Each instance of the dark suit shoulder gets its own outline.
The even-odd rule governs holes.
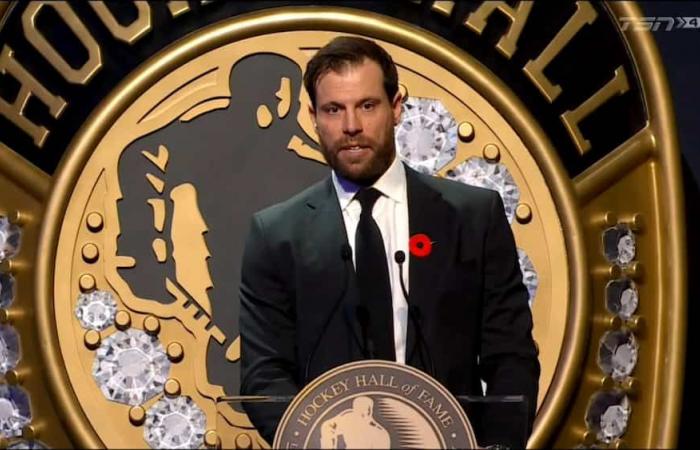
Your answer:
[[[298,193],[286,200],[263,209],[259,211],[254,215],[263,225],[268,232],[273,232],[285,229],[295,228],[293,225],[300,222],[304,217],[305,211],[329,193],[330,184],[330,178],[327,177]]]
[[[468,185],[460,182],[444,178],[432,176],[426,174],[416,173],[420,181],[424,183],[430,188],[440,193],[444,199],[460,212],[483,212],[491,209],[495,196],[500,195],[495,191],[490,189]]]

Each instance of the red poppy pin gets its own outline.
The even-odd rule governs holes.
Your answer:
[[[409,248],[411,255],[419,258],[423,258],[429,256],[432,251],[432,242],[428,235],[420,233],[412,236],[409,240]]]

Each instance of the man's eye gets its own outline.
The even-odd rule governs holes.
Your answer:
[[[369,111],[374,109],[375,105],[373,102],[367,102],[362,105],[362,109],[366,111]]]
[[[326,108],[326,112],[330,114],[336,114],[339,110],[340,109],[336,106],[330,106]]]

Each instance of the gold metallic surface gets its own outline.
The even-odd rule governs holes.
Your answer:
[[[84,261],[89,263],[93,263],[98,260],[99,254],[99,250],[96,245],[92,243],[87,243],[82,248],[82,256]]]
[[[117,328],[121,330],[125,330],[131,326],[131,315],[126,311],[121,310],[116,312],[115,319],[115,323]]]
[[[461,141],[466,142],[471,142],[474,138],[474,128],[472,124],[468,122],[461,122],[458,127],[458,135]]]
[[[96,212],[93,212],[87,215],[86,223],[90,231],[97,232],[101,230],[104,224],[104,221],[102,215]]]
[[[150,334],[155,335],[159,334],[160,328],[160,321],[155,316],[149,315],[144,319],[143,324],[144,329]]]
[[[283,77],[280,81],[280,88],[275,94],[276,98],[280,100],[278,104],[277,110],[277,114],[278,118],[283,118],[287,116],[291,107],[292,101],[292,92],[291,81],[288,77]]]
[[[624,269],[624,273],[629,277],[636,281],[640,280],[644,277],[645,273],[643,262],[635,261]]]
[[[165,200],[158,198],[147,199],[147,203],[151,206],[153,214],[154,222],[154,227],[158,232],[162,232],[164,228],[165,224]]]
[[[204,434],[204,445],[209,448],[220,448],[221,444],[221,441],[216,431],[214,430],[207,430]]]
[[[561,120],[572,138],[579,152],[583,155],[591,149],[591,144],[589,140],[584,137],[579,127],[580,122],[584,120],[590,114],[613,97],[621,95],[628,91],[630,86],[624,68],[621,66],[615,70],[614,77],[595,93],[575,109],[567,111],[561,115]]]
[[[152,174],[149,173],[145,175],[147,179],[151,185],[158,194],[162,194],[164,187],[164,181],[158,177]]]
[[[21,221],[22,241],[20,250],[14,259],[3,261],[0,270],[12,273],[15,278],[16,292],[14,301],[8,310],[0,311],[0,318],[10,322],[21,338],[21,360],[16,369],[22,384],[22,389],[31,394],[30,405],[34,422],[47,424],[41,438],[55,448],[67,448],[72,446],[65,425],[61,422],[58,403],[54,401],[47,377],[41,348],[46,345],[37,332],[35,299],[37,295],[35,281],[36,258],[38,254],[39,228],[42,222],[44,202],[49,197],[51,178],[5,145],[0,144],[0,209],[6,213],[20,210],[23,216]],[[0,14],[7,11],[5,3]],[[32,376],[22,376],[27,372]]]
[[[269,109],[266,105],[260,105],[257,110],[256,115],[258,126],[261,128],[268,128],[272,122],[273,119],[272,114]]]
[[[622,176],[630,172],[647,161],[654,153],[654,136],[651,129],[647,127],[629,139],[614,151],[597,161],[574,179],[574,183],[577,195],[582,203],[587,203],[619,181]]]
[[[99,45],[90,32],[67,2],[33,2],[28,5],[23,12],[22,17],[24,36],[59,73],[64,78],[74,84],[85,84],[93,77],[102,66],[101,54]],[[46,38],[36,26],[36,19],[41,9],[50,7],[59,15],[88,52],[88,60],[78,69],[72,67]]]
[[[129,420],[131,424],[135,426],[141,426],[144,422],[146,417],[146,413],[143,407],[139,406],[132,406],[129,410]]]
[[[22,432],[22,438],[26,440],[31,441],[36,439],[40,437],[39,432],[41,427],[36,424],[26,425],[28,426],[23,427]]]
[[[532,211],[529,205],[521,203],[517,205],[515,212],[516,218],[520,224],[526,224],[530,222],[532,218]]]
[[[0,323],[5,324],[14,324],[25,315],[23,309],[14,306],[10,309],[0,309]]]
[[[574,180],[581,197],[583,214],[592,216],[603,211],[616,211],[622,221],[631,214],[641,214],[645,219],[643,233],[636,235],[636,261],[651,265],[643,271],[640,263],[635,271],[643,275],[637,284],[640,301],[637,314],[645,318],[648,331],[636,336],[640,346],[640,354],[634,373],[643,394],[631,400],[633,410],[624,439],[633,447],[674,447],[677,435],[683,374],[682,369],[685,350],[682,337],[685,333],[685,260],[680,243],[684,236],[678,155],[669,94],[660,68],[662,66],[648,32],[626,33],[638,66],[651,118],[649,126],[627,141]],[[587,401],[595,391],[583,386],[577,394],[568,419],[561,425],[566,428],[582,422]],[[601,227],[588,230],[591,236],[589,250],[594,264],[603,262],[600,239]],[[605,310],[604,279],[593,283],[593,304],[597,315]],[[610,3],[615,16],[641,17],[637,7],[628,3]],[[596,343],[609,327],[594,320],[590,342]],[[564,447],[576,445],[576,441],[561,434],[553,446]],[[586,371],[598,371],[593,350],[586,363]]]
[[[594,323],[598,324],[603,328],[616,330],[621,328],[622,324],[622,320],[619,316],[615,315],[611,315],[606,313],[594,316]],[[594,371],[593,373],[595,377],[597,373]]]
[[[517,41],[524,27],[530,12],[533,6],[533,2],[519,2],[517,7],[513,8],[503,1],[488,1],[482,3],[475,11],[470,14],[465,23],[465,25],[477,34],[481,34],[486,26],[487,21],[494,12],[498,11],[510,21],[510,26],[506,35],[500,38],[496,46],[497,50],[504,56],[509,59],[513,56],[517,48]]]
[[[120,24],[103,1],[90,1],[89,3],[113,36],[120,40],[129,44],[133,44],[152,29],[151,20],[151,7],[146,1],[135,1],[134,4],[138,13],[137,18],[130,24],[126,27]]]
[[[22,384],[25,378],[28,373],[29,369],[14,369],[8,370],[5,374],[5,379],[9,385],[18,385]]]
[[[161,172],[165,172],[167,164],[169,160],[169,152],[166,146],[160,144],[157,155],[153,155],[153,154],[147,151],[142,151],[142,155],[156,166]]]
[[[619,266],[614,264],[610,265],[606,260],[602,265],[596,266],[592,269],[592,274],[599,278],[608,278],[613,279],[618,278],[622,275],[622,270]]]
[[[639,393],[640,385],[639,380],[633,377],[629,377],[622,381],[621,385],[622,389],[626,392],[626,394],[631,396],[635,396]]]
[[[595,215],[591,221],[591,225],[604,229],[618,225],[618,218],[617,214],[611,211],[606,211],[606,212]]]
[[[80,276],[79,281],[80,290],[83,292],[87,292],[95,289],[96,285],[96,281],[94,277],[90,274],[84,274]]]
[[[625,326],[639,336],[644,336],[646,329],[646,322],[644,318],[640,316],[633,316],[628,320],[626,321]]]
[[[15,51],[5,43],[0,51],[0,73],[12,75],[20,84],[19,91],[11,104],[0,97],[0,114],[9,120],[32,138],[36,146],[42,148],[49,134],[49,130],[45,126],[38,125],[27,118],[25,109],[29,100],[33,96],[47,106],[50,114],[55,118],[60,117],[67,105],[64,99],[55,95],[46,88],[19,62],[15,58]]]
[[[454,1],[443,1],[437,0],[439,1],[433,1],[431,7],[432,10],[439,13],[444,16],[449,17],[452,13],[455,3]]]
[[[161,263],[165,262],[167,258],[167,245],[164,239],[160,238],[155,238],[152,243],[152,248],[158,262]]]
[[[21,259],[11,259],[3,261],[0,265],[0,270],[7,273],[16,274],[20,272],[25,271],[29,268],[26,262]]]
[[[528,61],[524,66],[523,71],[526,75],[539,90],[550,104],[561,94],[562,90],[561,86],[552,83],[550,79],[543,73],[545,69],[550,63],[585,25],[590,25],[597,18],[597,13],[594,8],[589,2],[576,1],[576,11],[551,40],[536,59]]]
[[[99,332],[95,330],[87,330],[84,335],[84,344],[88,349],[93,350],[99,347],[101,343],[101,336]]]
[[[248,449],[252,448],[252,444],[253,444],[252,440],[249,434],[247,433],[239,433],[235,438],[235,448],[238,449]]]
[[[31,216],[30,218],[27,214],[28,213],[24,213],[18,210],[15,210],[4,213],[4,214],[8,221],[12,224],[21,226],[31,220]]]
[[[623,439],[617,439],[612,443],[611,448],[616,449],[624,449],[628,448],[626,441]]]
[[[167,2],[167,5],[172,16],[172,17],[176,17],[184,13],[189,12],[190,8],[186,0],[173,0]]]
[[[166,351],[169,359],[173,362],[178,362],[182,360],[184,356],[184,350],[181,344],[177,342],[172,342],[167,346]]]
[[[500,159],[500,151],[497,145],[493,144],[489,144],[484,147],[483,152],[483,157],[490,162],[498,162]]]
[[[48,175],[10,149],[0,142],[0,165],[3,169],[2,174],[21,187],[26,192],[30,194],[34,200],[42,201],[48,197],[50,189],[51,178]],[[5,206],[4,201],[2,206]]]
[[[443,407],[451,412],[450,426],[457,425],[454,429],[460,430],[466,442],[459,443],[465,448],[471,449],[479,448],[471,423],[466,413],[457,400],[443,385],[422,371],[408,365],[379,360],[360,360],[346,363],[331,369],[320,375],[302,388],[289,404],[279,422],[272,446],[276,448],[280,448],[290,443],[285,441],[293,430],[302,430],[293,433],[301,433],[305,440],[300,442],[310,443],[311,432],[302,428],[297,428],[297,423],[302,422],[298,417],[303,417],[302,406],[311,395],[322,397],[330,385],[345,377],[360,376],[363,372],[367,374],[380,373],[383,369],[398,379],[404,379],[416,386],[423,385],[423,392],[432,391],[432,395],[447,403]],[[380,399],[383,395],[392,398],[401,398],[390,392],[386,384],[377,383],[373,390],[364,391],[379,394]],[[408,418],[405,423],[411,430],[420,433],[441,433],[435,430],[425,431],[420,423]],[[414,398],[402,398],[408,408],[417,408],[412,403],[421,401],[426,402],[419,395]],[[315,409],[326,407],[333,408],[335,400],[331,397]],[[319,421],[321,417],[315,417],[314,421]],[[355,395],[350,394],[349,399]]]
[[[181,391],[181,386],[178,380],[171,378],[165,381],[164,387],[164,391],[167,395],[172,397],[180,395]]]
[[[635,213],[630,216],[622,218],[621,222],[628,224],[631,230],[637,233],[643,232],[645,222],[643,214]]]

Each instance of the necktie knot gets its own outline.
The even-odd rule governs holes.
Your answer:
[[[355,197],[359,202],[361,206],[361,214],[371,213],[373,207],[377,200],[381,195],[380,191],[374,188],[365,188],[357,192]]]

